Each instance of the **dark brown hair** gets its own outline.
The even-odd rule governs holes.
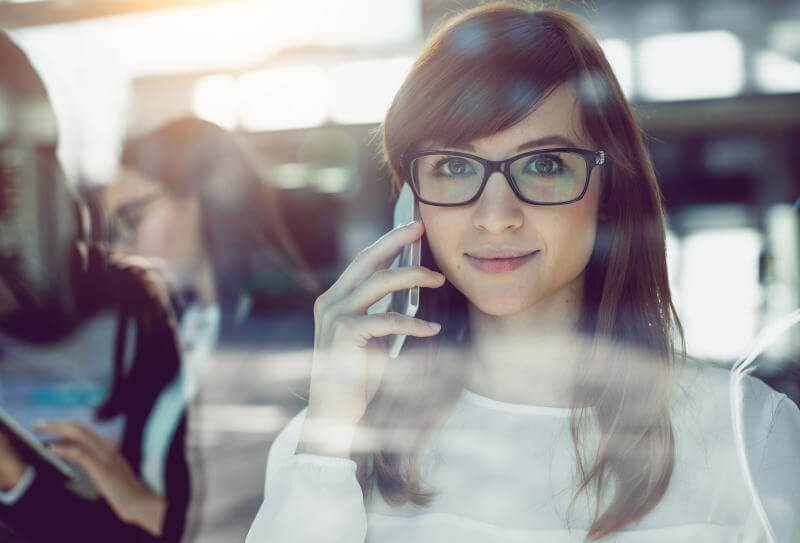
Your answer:
[[[248,262],[259,249],[276,258],[280,266],[307,291],[316,292],[318,287],[310,269],[287,229],[272,182],[266,178],[251,146],[241,137],[210,122],[194,117],[182,117],[169,121],[152,131],[127,142],[122,157],[122,164],[142,173],[148,178],[159,182],[168,193],[175,196],[196,196],[201,203],[202,238],[213,265],[218,288],[228,284],[239,288],[246,278],[240,277],[258,264]],[[224,179],[219,176],[220,171],[225,173]]]
[[[657,505],[666,490],[675,464],[674,435],[668,414],[673,366],[684,358],[682,331],[671,300],[665,260],[665,231],[660,192],[639,126],[599,45],[574,15],[558,10],[534,10],[508,3],[493,3],[466,11],[452,20],[430,39],[396,96],[382,127],[384,158],[399,187],[405,180],[401,156],[429,140],[454,145],[489,136],[519,123],[559,85],[573,85],[585,134],[607,155],[608,163],[602,167],[601,211],[606,219],[600,222],[593,252],[585,272],[581,328],[592,341],[582,373],[575,376],[575,404],[593,407],[572,409],[571,427],[581,481],[573,498],[573,506],[581,492],[596,492],[595,514],[586,539],[600,539],[643,517]],[[426,291],[421,316],[442,320],[451,332],[431,340],[410,340],[411,346],[426,349],[427,384],[409,393],[392,394],[385,385],[369,406],[362,424],[382,428],[374,451],[355,455],[360,483],[367,494],[374,482],[387,502],[427,504],[435,493],[422,487],[415,459],[425,438],[444,416],[440,399],[446,396],[452,406],[461,383],[457,374],[443,375],[442,345],[450,339],[468,345],[469,331],[463,316],[467,305],[463,295],[449,284],[440,291]],[[393,412],[411,414],[416,437],[398,451],[391,442]],[[595,451],[585,451],[587,426],[591,424],[599,431],[599,443]],[[435,269],[428,246],[424,246],[424,263]],[[393,371],[405,371],[399,362]]]

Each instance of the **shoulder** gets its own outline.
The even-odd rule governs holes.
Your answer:
[[[701,402],[706,407],[716,406],[725,409],[730,407],[730,402],[741,398],[758,405],[774,405],[786,396],[776,391],[757,377],[745,372],[737,371],[721,365],[695,360],[689,360],[682,366],[675,370],[675,390],[674,400],[677,405],[688,402],[700,407],[697,402]]]
[[[766,435],[780,409],[796,407],[792,401],[783,394],[776,391],[760,379],[752,375],[712,364],[689,359],[686,364],[676,370],[672,409],[673,422],[676,426],[687,425],[706,432],[715,430],[728,433],[735,429],[740,430],[747,429],[746,435],[754,441],[761,441]]]
[[[800,501],[800,464],[796,461],[800,447],[800,410],[791,398],[776,391],[759,379],[745,372],[709,367],[693,369],[694,377],[688,390],[692,391],[698,409],[683,421],[682,437],[690,436],[692,431],[689,427],[694,425],[695,439],[692,445],[684,443],[684,449],[702,449],[709,452],[709,467],[715,474],[720,496],[736,496],[735,481],[743,481],[743,494],[750,497],[760,522],[776,541],[791,540],[794,534],[800,533],[800,524],[797,505]],[[691,473],[695,484],[704,475],[695,471]]]
[[[160,308],[167,312],[170,306],[168,284],[163,272],[142,257],[112,254],[109,259],[108,267],[116,281],[126,288],[131,289],[131,301],[143,301],[142,297],[152,305]]]
[[[142,347],[151,352],[156,351],[161,358],[169,353],[174,362],[180,355],[178,323],[169,300],[169,292],[166,280],[161,273],[147,262],[138,257],[112,255],[108,263],[108,278],[111,295],[118,312],[133,318],[137,337],[142,336],[141,340],[137,340],[137,348]]]

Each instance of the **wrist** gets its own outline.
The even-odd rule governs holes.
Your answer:
[[[347,458],[351,456],[357,423],[347,419],[307,416],[303,424],[299,442],[295,454],[314,454],[324,456]]]
[[[166,513],[166,501],[163,496],[158,495],[146,489],[126,506],[125,520],[130,523],[135,524],[143,528],[155,536],[160,536],[162,532],[164,518]]]
[[[0,489],[5,491],[10,490],[17,486],[27,467],[26,463],[19,459],[11,459],[5,458],[0,463]]]
[[[349,426],[356,426],[362,418],[366,410],[366,406],[361,402],[348,401],[334,396],[327,396],[322,394],[318,394],[310,399],[305,418],[306,421],[318,421],[322,424]]]

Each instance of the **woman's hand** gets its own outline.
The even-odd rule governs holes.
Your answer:
[[[297,452],[317,453],[332,456],[349,457],[352,445],[353,431],[379,387],[388,358],[382,341],[379,349],[368,349],[369,340],[395,334],[423,337],[437,335],[441,325],[395,313],[367,314],[367,308],[390,292],[416,287],[436,288],[443,285],[445,280],[443,275],[421,266],[388,269],[401,248],[422,236],[425,227],[418,221],[390,231],[358,255],[329,290],[322,294],[314,304],[315,336],[308,411]]]
[[[0,489],[5,491],[13,489],[22,477],[26,469],[27,465],[17,453],[6,435],[0,431]]]
[[[156,536],[160,535],[166,508],[166,500],[152,491],[136,476],[128,463],[118,450],[113,440],[96,434],[79,422],[51,421],[37,424],[36,430],[58,436],[58,440],[52,442],[48,445],[55,454],[84,468],[97,488],[121,520],[141,526]]]

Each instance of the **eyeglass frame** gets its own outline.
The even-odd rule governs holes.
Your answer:
[[[607,160],[605,151],[601,150],[595,151],[577,148],[562,147],[558,148],[539,149],[525,152],[500,161],[489,160],[475,155],[459,151],[431,150],[415,152],[401,155],[401,166],[408,172],[409,178],[408,183],[416,198],[422,203],[442,207],[455,207],[468,205],[479,199],[491,175],[496,172],[502,173],[517,198],[526,203],[534,205],[563,205],[576,202],[582,199],[587,191],[591,173],[594,167],[606,164]],[[570,152],[581,155],[585,160],[587,169],[585,181],[581,193],[573,199],[561,202],[539,202],[527,199],[522,194],[510,171],[510,164],[524,157],[539,154],[553,153],[554,152]],[[475,195],[468,200],[458,203],[438,203],[427,200],[421,197],[413,180],[413,161],[421,157],[433,155],[445,155],[471,159],[483,165],[484,169],[484,178]]]
[[[120,205],[111,213],[109,218],[112,241],[116,242],[121,239],[121,234],[122,229],[119,225],[124,225],[125,228],[136,229],[128,223],[130,214],[146,206],[167,194],[166,190],[160,189],[152,193],[126,202]]]

